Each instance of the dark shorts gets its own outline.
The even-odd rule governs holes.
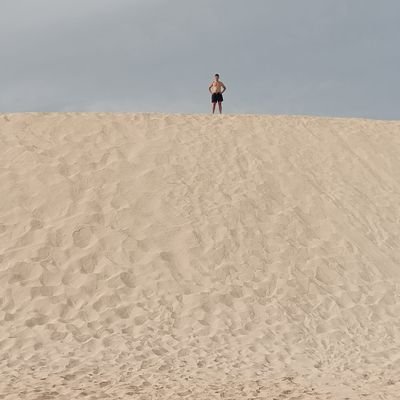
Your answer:
[[[222,93],[213,93],[211,99],[211,101],[212,103],[221,102],[223,101],[223,98]]]

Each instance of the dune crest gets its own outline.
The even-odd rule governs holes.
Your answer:
[[[132,398],[143,399],[397,399],[400,392],[400,178],[400,122],[308,117],[237,115],[186,115],[99,113],[30,113],[0,115],[0,399]]]

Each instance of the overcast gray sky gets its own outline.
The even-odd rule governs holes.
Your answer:
[[[400,0],[394,0],[91,0],[0,0],[0,112],[35,111],[128,111],[202,113],[210,111],[208,86],[217,71],[227,87],[224,105],[226,113],[302,114],[400,119]]]

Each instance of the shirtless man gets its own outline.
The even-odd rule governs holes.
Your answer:
[[[214,115],[215,111],[216,105],[218,102],[219,110],[220,115],[222,112],[222,106],[223,98],[222,94],[226,91],[226,88],[222,81],[219,80],[219,74],[215,74],[215,76],[214,81],[210,84],[209,89],[210,94],[211,92],[212,112]]]

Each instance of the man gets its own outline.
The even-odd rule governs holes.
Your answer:
[[[215,74],[214,81],[210,84],[209,89],[210,94],[211,92],[212,112],[214,115],[216,106],[217,102],[218,104],[219,108],[219,112],[221,115],[222,111],[223,93],[226,91],[226,87],[223,83],[223,82],[219,80],[219,74]]]

